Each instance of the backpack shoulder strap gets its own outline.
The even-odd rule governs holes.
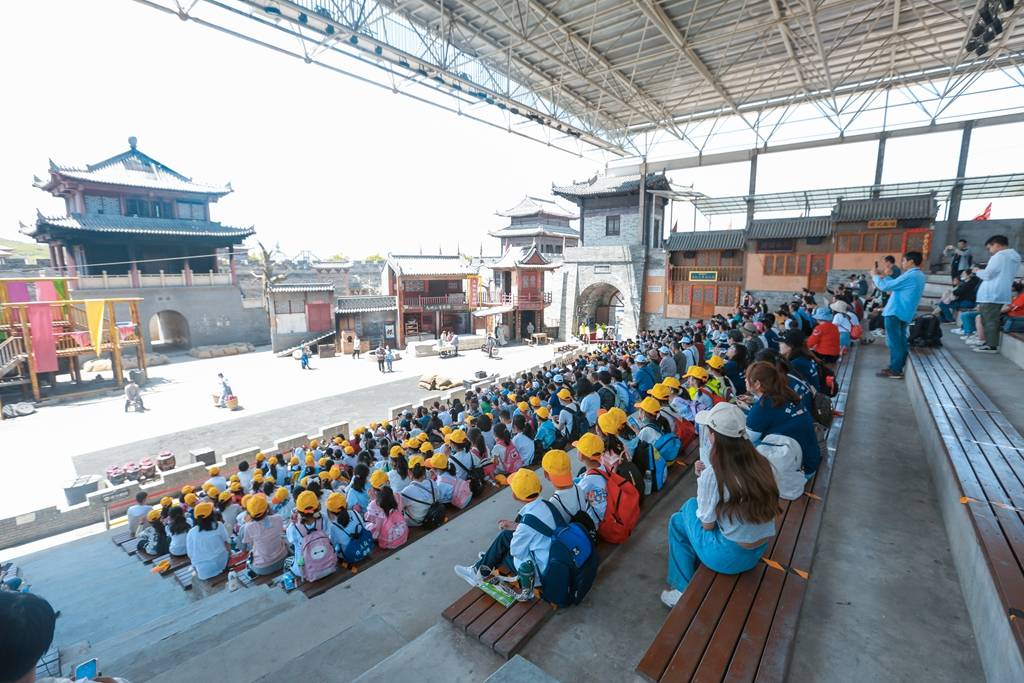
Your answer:
[[[539,533],[549,538],[551,538],[554,534],[554,530],[539,520],[538,518],[531,514],[527,514],[522,518],[521,523],[525,524]]]

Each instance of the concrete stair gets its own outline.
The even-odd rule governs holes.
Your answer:
[[[64,659],[70,666],[93,657],[98,659],[102,670],[135,681],[149,680],[156,675],[201,652],[216,646],[225,640],[225,634],[239,635],[275,614],[307,602],[299,593],[286,594],[282,589],[265,586],[254,586],[233,591],[223,590],[199,601],[183,598],[184,604],[177,611],[95,643]]]
[[[419,683],[449,683],[453,681],[480,681],[487,680],[506,663],[504,659],[446,622],[439,622],[352,680],[356,683],[378,683],[388,681],[415,681]],[[429,667],[422,666],[429,661]]]

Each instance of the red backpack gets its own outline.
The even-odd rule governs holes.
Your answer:
[[[598,528],[598,535],[607,542],[618,544],[624,542],[629,536],[638,523],[640,512],[640,494],[633,484],[615,471],[609,473],[598,470],[589,470],[600,475],[606,480],[607,494],[607,505],[604,517]]]
[[[694,425],[683,417],[672,414],[671,419],[673,433],[680,440],[680,453],[691,442],[696,438],[696,431]]]
[[[712,399],[713,405],[717,405],[719,403],[725,402],[726,399],[705,387],[701,387],[699,391]]]

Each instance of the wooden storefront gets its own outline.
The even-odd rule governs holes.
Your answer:
[[[674,233],[670,236],[667,247],[669,252],[667,267],[666,317],[689,319],[705,319],[716,313],[727,313],[733,311],[740,300],[744,274],[744,249],[745,233],[741,230],[721,230]]]
[[[939,207],[933,195],[920,195],[912,197],[886,198],[863,200],[839,200],[832,214],[834,234],[834,256],[831,269],[841,271],[865,271],[888,255],[895,256],[898,264],[901,253],[908,251],[922,251],[926,264],[932,245],[933,225]]]

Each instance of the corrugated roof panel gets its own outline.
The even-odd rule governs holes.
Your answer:
[[[368,295],[364,296],[353,296],[337,297],[336,310],[339,313],[377,312],[381,311],[397,310],[397,296],[387,296]]]
[[[315,282],[284,282],[270,285],[268,290],[272,293],[288,293],[311,292],[333,292],[334,288],[333,282]]]
[[[677,232],[671,234],[668,241],[667,250],[672,251],[727,250],[732,249],[743,249],[747,233],[741,229],[726,230]]]

